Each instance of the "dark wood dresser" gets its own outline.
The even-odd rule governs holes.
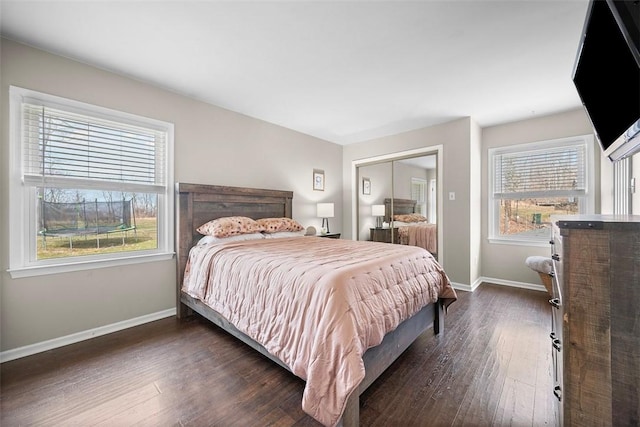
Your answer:
[[[388,227],[386,228],[370,228],[370,239],[371,241],[388,243],[392,243],[392,228]],[[399,243],[398,228],[393,228],[393,243]]]
[[[558,400],[557,413],[560,426],[636,426],[640,424],[640,216],[594,216],[553,217],[552,255],[553,263],[552,327],[551,336],[554,383],[553,392]]]

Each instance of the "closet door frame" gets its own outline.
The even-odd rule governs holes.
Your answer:
[[[352,161],[351,171],[352,193],[352,228],[352,240],[358,240],[359,224],[359,196],[358,167],[389,161],[390,162],[409,158],[432,155],[436,155],[437,160],[437,222],[438,244],[438,254],[444,254],[444,246],[443,223],[444,219],[443,210],[443,150],[443,145],[439,145],[429,146],[405,151],[392,153],[360,159]],[[440,259],[442,266],[444,260]]]

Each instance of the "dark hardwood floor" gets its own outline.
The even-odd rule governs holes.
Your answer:
[[[300,407],[304,382],[224,332],[196,316],[184,322],[170,318],[2,364],[0,368],[0,423],[3,427],[40,425],[47,426],[319,426]],[[445,335],[423,334],[361,397],[361,426],[531,426],[554,425],[550,351],[550,308],[546,293],[484,284],[473,293],[459,292],[459,300],[451,306],[445,318]]]

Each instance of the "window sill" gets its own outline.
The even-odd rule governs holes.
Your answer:
[[[490,238],[488,239],[489,243],[494,244],[509,245],[518,246],[541,247],[549,247],[549,243],[550,235],[549,239],[543,241],[541,240],[524,240],[510,239]]]
[[[54,265],[46,265],[23,267],[16,268],[8,270],[12,279],[22,278],[72,272],[127,265],[161,261],[172,259],[174,255],[173,251],[166,253],[161,253],[138,255],[132,255],[125,257],[100,260],[94,260],[82,262],[78,262],[62,263]]]

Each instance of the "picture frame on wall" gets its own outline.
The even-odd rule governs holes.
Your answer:
[[[325,187],[325,175],[323,170],[315,169],[313,171],[313,190],[318,191],[324,191]]]
[[[371,193],[371,182],[369,178],[363,178],[362,189],[363,194],[366,195],[370,195]]]

